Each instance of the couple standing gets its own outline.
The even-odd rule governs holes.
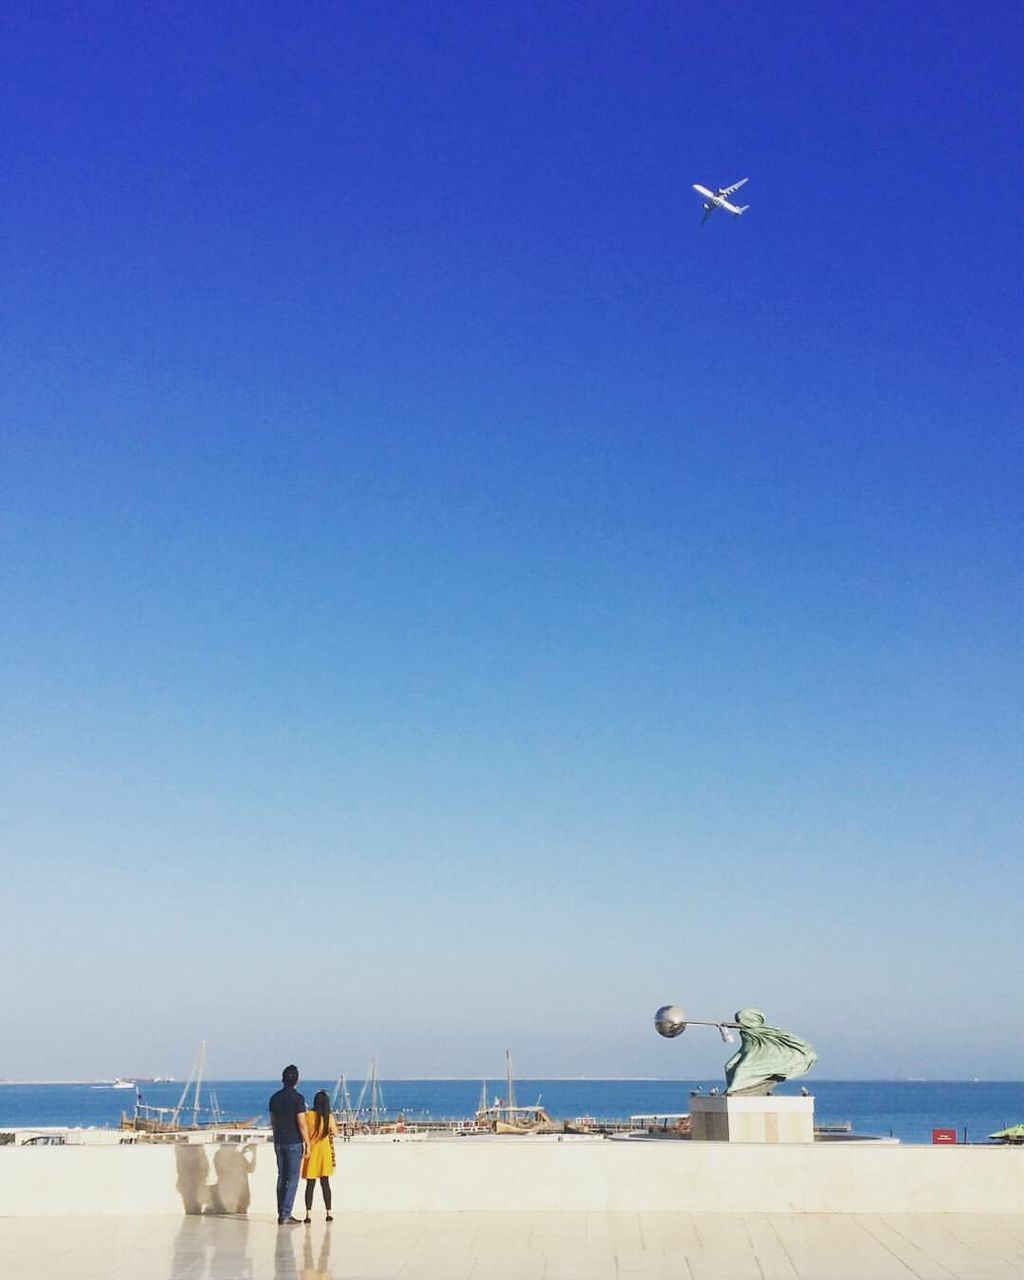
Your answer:
[[[304,1096],[298,1092],[299,1073],[296,1066],[290,1064],[282,1072],[282,1088],[270,1097],[269,1106],[278,1173],[277,1184],[277,1225],[297,1224],[301,1221],[291,1215],[300,1178],[306,1179],[305,1201],[306,1211],[305,1223],[309,1223],[316,1182],[319,1178],[328,1222],[332,1221],[330,1176],[334,1170],[333,1138],[337,1130],[326,1091],[321,1090],[315,1095],[313,1109],[307,1110]]]

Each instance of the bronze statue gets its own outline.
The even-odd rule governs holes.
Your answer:
[[[700,1022],[696,1024],[716,1026],[725,1041],[732,1041],[731,1028],[740,1032],[741,1048],[726,1063],[726,1095],[769,1095],[778,1083],[804,1075],[817,1060],[817,1054],[810,1044],[784,1029],[768,1026],[761,1011],[749,1008],[738,1011],[733,1022]],[[682,1033],[690,1022],[678,1006],[663,1006],[655,1016],[655,1024],[659,1034],[672,1039]]]

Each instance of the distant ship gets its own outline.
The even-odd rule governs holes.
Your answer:
[[[118,1078],[113,1081],[109,1087],[115,1089],[136,1089],[136,1081],[122,1078]]]

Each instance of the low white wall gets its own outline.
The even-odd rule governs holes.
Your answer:
[[[505,1140],[395,1144],[338,1144],[338,1168],[332,1181],[337,1210],[533,1210],[775,1212],[947,1212],[1024,1213],[1024,1150],[1003,1148],[882,1146],[833,1144],[758,1146],[684,1142],[535,1143],[511,1138]],[[0,1147],[0,1216],[136,1214],[182,1214],[187,1210],[275,1214],[275,1169],[273,1148],[262,1144],[245,1157],[238,1147],[137,1146],[133,1147]]]

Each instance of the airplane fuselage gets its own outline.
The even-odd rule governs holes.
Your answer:
[[[705,210],[709,212],[715,207],[738,216],[742,213],[743,209],[731,203],[724,197],[699,184],[693,184],[693,189],[703,197]]]

